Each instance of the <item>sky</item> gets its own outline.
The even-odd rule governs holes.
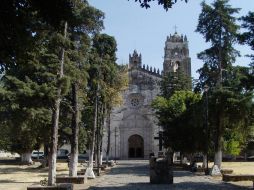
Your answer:
[[[104,26],[105,28],[102,32],[115,37],[117,44],[117,64],[127,64],[129,61],[129,54],[132,54],[134,50],[142,54],[142,64],[148,65],[163,70],[163,60],[166,37],[175,32],[175,25],[178,34],[182,34],[187,36],[189,43],[189,48],[192,66],[192,78],[198,78],[198,73],[196,72],[203,64],[202,60],[197,59],[197,54],[209,47],[209,44],[205,43],[203,36],[195,31],[198,23],[198,18],[201,11],[201,7],[200,4],[203,0],[189,0],[187,4],[183,1],[180,1],[174,5],[172,9],[165,11],[162,6],[157,5],[157,3],[152,3],[150,9],[141,8],[138,3],[133,0],[87,0],[91,5],[99,9],[105,13]],[[254,11],[254,0],[230,0],[229,2],[233,8],[242,8],[239,14],[234,16],[239,17],[245,15],[250,11]],[[234,47],[241,52],[242,57],[237,59],[237,65],[242,65],[246,66],[250,63],[250,59],[243,56],[251,53],[250,47],[237,45]],[[206,0],[206,3],[210,4],[214,0]]]

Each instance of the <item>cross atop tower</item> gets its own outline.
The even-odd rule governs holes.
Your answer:
[[[174,28],[176,34],[177,32],[177,26],[175,24]]]

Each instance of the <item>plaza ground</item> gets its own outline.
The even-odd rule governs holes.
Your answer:
[[[137,189],[142,190],[142,189],[149,190],[165,189],[184,190],[201,189],[210,190],[227,190],[248,189],[252,189],[252,182],[238,182],[226,183],[222,182],[221,177],[204,176],[203,174],[196,174],[186,171],[174,171],[174,185],[153,185],[149,183],[149,172],[148,161],[144,160],[133,161],[118,161],[118,165],[111,169],[109,173],[101,176],[93,180],[89,180],[85,185],[76,185],[75,188],[79,190],[87,189],[92,190],[111,190],[115,189],[124,190],[133,190]],[[39,168],[39,162],[31,166],[24,166],[11,163],[7,164],[5,163],[0,163],[0,189],[17,190],[26,190],[26,187],[32,185],[39,184],[40,180],[47,178],[47,169]],[[233,169],[236,174],[254,174],[254,162],[223,162],[222,168]],[[68,170],[67,163],[57,163],[57,175],[68,175]],[[85,166],[79,165],[79,169]]]

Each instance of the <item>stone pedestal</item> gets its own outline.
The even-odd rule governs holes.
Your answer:
[[[214,165],[210,171],[210,175],[215,176],[221,176],[222,175],[218,166],[216,165]]]
[[[151,157],[150,160],[150,183],[157,184],[173,184],[173,173],[172,168],[169,164],[167,159],[161,158]]]

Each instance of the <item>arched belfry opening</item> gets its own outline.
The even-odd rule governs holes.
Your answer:
[[[129,158],[144,158],[144,142],[143,138],[139,135],[133,135],[129,137],[128,142],[128,147],[129,153],[128,151]]]

